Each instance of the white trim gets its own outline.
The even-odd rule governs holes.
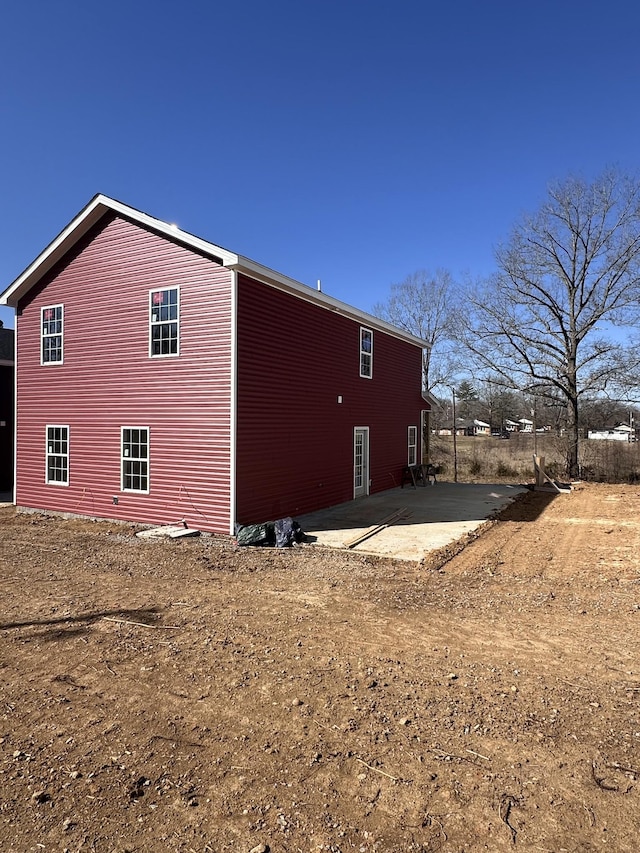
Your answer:
[[[353,498],[370,495],[370,426],[354,426],[353,431],[353,440],[352,444],[353,450],[352,458],[353,462],[353,472],[352,476],[353,486]],[[365,476],[364,479],[364,494],[356,496],[355,467],[356,441],[356,434],[359,430],[366,434],[366,455],[365,453],[366,462],[363,466]]]
[[[61,365],[64,364],[64,337],[65,315],[64,303],[40,306],[40,328],[39,332],[40,340],[40,365],[45,367]],[[60,345],[60,350],[61,356],[60,360],[52,361],[44,361],[43,354],[45,337],[48,338],[56,337],[58,336],[49,334],[45,336],[43,331],[44,315],[44,311],[57,309],[61,309],[61,331],[59,336],[61,340]]]
[[[237,518],[237,418],[238,384],[237,324],[238,283],[236,270],[231,270],[231,354],[230,401],[230,483],[229,506],[229,535],[233,536],[235,532],[235,525]]]
[[[44,481],[46,485],[68,487],[70,482],[70,428],[68,424],[45,424],[45,474]],[[67,450],[66,454],[58,453],[49,453],[49,447],[48,434],[50,429],[66,429],[66,435]],[[50,456],[66,456],[66,481],[49,480],[48,476],[49,470],[48,462]]]
[[[373,330],[367,327],[360,326],[359,333],[359,374],[360,378],[373,379],[374,335]],[[362,344],[363,338],[363,333],[368,332],[370,336],[371,349],[368,353],[363,348]],[[363,373],[362,368],[362,359],[363,355],[369,356],[370,369],[369,373]]]
[[[120,451],[119,455],[120,463],[120,492],[128,494],[150,494],[150,458],[151,454],[150,441],[150,429],[148,426],[136,425],[122,425],[120,429],[121,430],[120,441]],[[124,438],[123,434],[125,429],[130,430],[146,430],[147,434],[147,455],[146,459],[147,467],[147,472],[146,476],[147,484],[147,489],[128,489],[124,487],[124,478],[123,465],[125,458],[123,454],[123,444]],[[142,457],[137,458],[142,460]]]
[[[365,312],[361,311],[310,286],[299,282],[243,256],[238,255],[106,196],[98,193],[88,204],[0,296],[0,304],[16,308],[19,300],[109,210],[162,234],[172,240],[195,249],[210,257],[219,259],[228,269],[244,273],[250,277],[331,311],[338,313],[374,329],[382,330],[395,337],[422,348],[430,347],[427,342]]]
[[[414,425],[409,425],[407,428],[407,465],[414,465],[418,464],[419,457],[418,448],[418,427]],[[414,459],[412,463],[411,459],[411,451],[412,447],[414,451]],[[414,442],[411,441],[411,431],[414,430]]]
[[[225,266],[237,261],[237,256],[222,248],[182,231],[174,226],[150,216],[99,193],[75,217],[0,296],[0,305],[8,305],[15,308],[19,299],[49,270],[53,267],[78,240],[110,210],[161,233],[170,238],[191,246],[209,255],[214,255],[220,258]]]
[[[179,284],[178,285],[162,286],[153,288],[149,290],[148,316],[149,328],[149,349],[148,354],[150,359],[177,358],[180,354],[180,299],[181,297]],[[151,316],[151,312],[153,308],[152,298],[152,294],[164,291],[168,292],[174,290],[177,292],[177,315],[176,319],[177,331],[177,349],[175,353],[153,354],[152,349],[153,340],[152,339],[152,329],[154,325],[165,325],[174,321],[171,320],[165,321],[152,321]]]
[[[331,311],[353,320],[370,328],[385,332],[393,337],[398,338],[421,348],[430,348],[430,344],[426,341],[403,330],[383,320],[328,295],[324,292],[283,275],[247,258],[238,255],[238,263],[236,268],[250,277]]]

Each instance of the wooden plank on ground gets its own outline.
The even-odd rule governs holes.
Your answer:
[[[403,517],[406,517],[407,508],[405,507],[397,510],[384,518],[379,522],[366,530],[364,533],[360,534],[355,538],[343,544],[348,549],[352,548],[394,523],[398,521]]]

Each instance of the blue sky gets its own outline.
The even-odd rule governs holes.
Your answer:
[[[0,291],[10,284],[96,192],[103,193],[311,285],[320,277],[324,291],[367,311],[388,296],[390,285],[419,268],[447,267],[455,274],[486,275],[493,267],[493,250],[522,213],[538,206],[550,181],[574,171],[590,177],[611,164],[637,175],[640,128],[640,52],[637,47],[640,9],[634,2],[462,0],[447,3],[362,0],[238,0],[234,3],[151,0],[112,0],[108,4],[24,0],[4,5],[0,41]],[[0,308],[0,319],[13,326],[12,311]]]

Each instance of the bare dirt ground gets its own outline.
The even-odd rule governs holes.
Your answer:
[[[458,555],[439,553],[422,566],[303,546],[289,551],[239,549],[220,537],[154,542],[137,539],[131,527],[0,511],[0,850],[5,851],[185,852],[313,851],[637,851],[640,846],[640,490],[637,486],[578,486],[570,496],[527,493]]]

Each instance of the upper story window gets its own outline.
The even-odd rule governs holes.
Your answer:
[[[417,464],[417,439],[418,431],[416,426],[408,426],[408,458],[407,465],[412,466]]]
[[[68,485],[69,481],[69,426],[46,426],[46,484]]]
[[[150,357],[158,356],[177,355],[179,351],[179,288],[170,288],[150,291]]]
[[[123,491],[149,492],[149,429],[145,427],[123,427],[121,438],[121,463],[122,479],[121,486]]]
[[[360,377],[368,378],[372,378],[373,358],[373,331],[362,327],[360,329]]]
[[[63,305],[57,305],[41,308],[41,364],[63,363]]]

